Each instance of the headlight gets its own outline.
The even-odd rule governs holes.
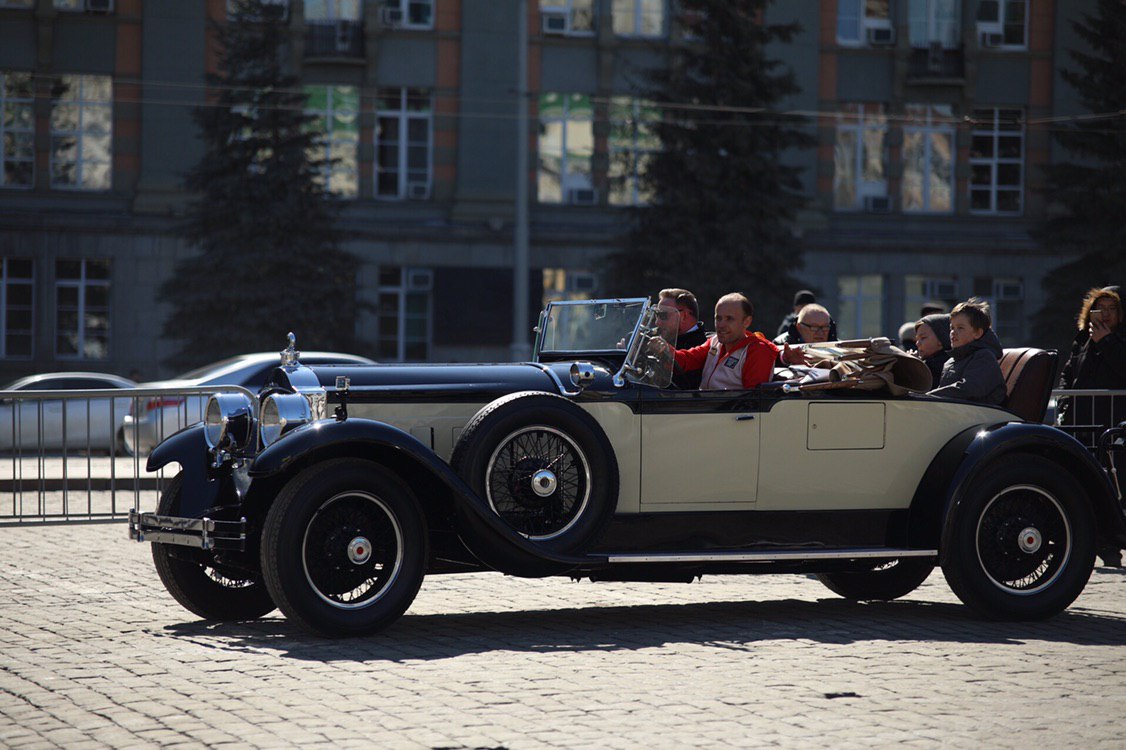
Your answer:
[[[254,434],[254,402],[243,393],[222,393],[211,396],[207,404],[204,421],[206,441],[211,448],[221,447],[230,450],[239,450],[246,447]]]
[[[280,393],[268,396],[263,403],[260,427],[260,435],[263,447],[270,445],[280,438],[285,432],[301,424],[311,421],[312,414],[309,402],[305,396],[299,393],[291,394]]]

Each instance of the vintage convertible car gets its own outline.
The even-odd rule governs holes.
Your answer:
[[[959,599],[988,618],[1032,619],[1052,616],[1076,600],[1091,574],[1097,541],[1126,542],[1126,519],[1106,472],[1073,437],[1002,408],[942,400],[912,392],[919,362],[884,345],[854,342],[810,349],[822,368],[779,372],[779,380],[750,391],[690,391],[673,389],[666,312],[642,298],[551,303],[540,317],[533,362],[519,364],[303,366],[292,342],[259,395],[237,390],[212,396],[204,420],[161,443],[147,460],[150,472],[175,462],[181,466],[153,512],[131,514],[130,537],[149,542],[161,581],[176,600],[203,619],[239,620],[259,617],[276,608],[308,630],[330,636],[365,635],[389,626],[410,606],[426,574],[490,570],[526,577],[561,576],[598,581],[691,581],[702,574],[792,572],[813,573],[831,590],[849,599],[893,599],[916,589],[938,564]],[[1042,414],[1049,390],[1039,387],[1032,396]]]

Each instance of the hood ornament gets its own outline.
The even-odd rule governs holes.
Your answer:
[[[298,359],[300,356],[300,351],[296,349],[296,338],[294,332],[289,332],[287,336],[288,347],[280,352],[281,362],[281,366],[291,366],[299,364]]]

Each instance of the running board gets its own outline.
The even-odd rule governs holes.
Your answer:
[[[821,549],[764,551],[752,552],[741,551],[642,553],[609,553],[606,558],[610,564],[677,563],[765,563],[816,560],[845,560],[873,558],[878,559],[895,559],[913,557],[938,557],[938,550],[876,548]]]

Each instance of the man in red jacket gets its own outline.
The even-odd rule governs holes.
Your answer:
[[[700,390],[721,389],[751,389],[770,379],[780,351],[772,342],[760,333],[748,331],[753,319],[753,305],[743,294],[731,293],[720,298],[715,307],[715,321],[716,335],[705,343],[690,349],[674,351],[676,362],[686,372],[701,371]],[[787,346],[783,352],[783,361],[791,361],[791,352]],[[801,356],[797,351],[792,356]]]

